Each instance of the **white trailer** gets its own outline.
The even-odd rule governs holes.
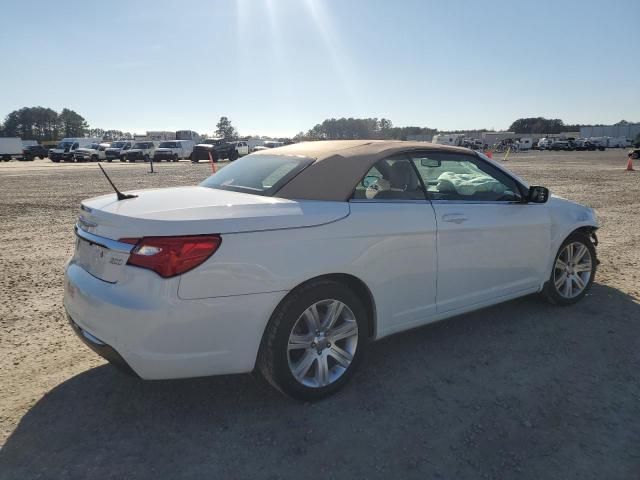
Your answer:
[[[168,141],[176,139],[176,132],[168,131],[147,131],[146,134],[147,139],[153,141]]]
[[[529,150],[532,149],[533,141],[534,140],[530,137],[522,137],[524,138],[520,138],[517,142],[518,148],[518,150],[523,151]]]
[[[463,134],[438,134],[433,136],[432,143],[436,144],[447,145],[459,146],[463,143],[465,135]]]
[[[9,161],[15,156],[21,156],[23,152],[23,145],[22,140],[18,137],[4,137],[0,139],[0,159],[5,161]]]

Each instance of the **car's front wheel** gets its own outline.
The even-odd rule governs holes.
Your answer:
[[[555,257],[554,264],[550,278],[545,285],[543,292],[549,302],[559,305],[568,305],[576,303],[590,290],[595,277],[597,261],[595,248],[589,236],[585,233],[575,232],[564,241]]]
[[[306,401],[317,400],[333,393],[342,387],[349,379],[366,352],[369,340],[367,313],[360,298],[345,285],[337,281],[320,279],[307,284],[291,292],[275,311],[265,332],[258,357],[258,367],[266,379],[277,389],[294,398]]]

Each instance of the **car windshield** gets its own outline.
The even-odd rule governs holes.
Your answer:
[[[218,145],[222,143],[222,140],[218,139],[208,139],[203,142],[204,144],[217,145]]]
[[[91,149],[97,150],[99,148],[99,144],[91,144],[87,146],[84,148]]]
[[[57,149],[65,149],[70,148],[73,144],[73,142],[61,142],[57,144]]]
[[[258,155],[256,156],[246,156],[223,168],[200,184],[201,186],[210,188],[235,191],[267,196],[273,196],[278,190],[307,166],[312,163],[313,159],[295,157],[272,155]]]
[[[138,143],[134,144],[132,148],[135,149],[145,149],[150,148],[149,145],[149,143],[144,142],[142,143]]]
[[[179,145],[175,142],[162,142],[161,144],[160,142],[159,148],[179,148]]]
[[[111,144],[111,148],[122,148],[125,144],[127,142],[115,142]]]

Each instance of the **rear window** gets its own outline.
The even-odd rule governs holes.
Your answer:
[[[201,186],[215,189],[228,190],[267,196],[272,196],[307,166],[313,163],[312,159],[297,157],[270,155],[244,156],[223,168],[200,184]]]

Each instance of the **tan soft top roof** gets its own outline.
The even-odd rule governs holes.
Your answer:
[[[379,140],[341,140],[339,141],[326,141],[304,142],[257,152],[251,156],[270,155],[296,156],[315,160],[315,161],[280,189],[275,196],[282,198],[314,200],[347,201],[350,197],[356,185],[379,160],[398,153],[419,150],[430,150],[436,152],[452,152],[471,154],[469,150],[464,148],[433,144],[425,142],[391,141]]]

